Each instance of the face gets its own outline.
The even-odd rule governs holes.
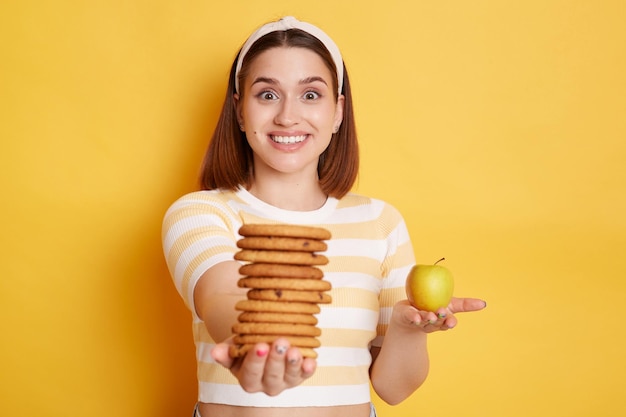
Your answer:
[[[288,174],[303,174],[317,177],[317,165],[319,157],[329,144],[333,133],[342,121],[344,96],[340,96],[335,102],[331,72],[316,53],[304,48],[288,47],[280,47],[267,50],[258,56],[251,65],[247,76],[243,83],[242,96],[235,95],[238,118],[254,153],[255,177],[265,172]]]

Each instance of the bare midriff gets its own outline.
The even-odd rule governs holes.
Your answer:
[[[219,404],[199,403],[199,410],[202,417],[344,417],[348,416],[353,417],[369,417],[370,413],[370,403],[353,405],[324,407],[291,407],[279,408],[257,407],[242,407]]]

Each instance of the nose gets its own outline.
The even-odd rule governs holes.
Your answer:
[[[285,99],[281,101],[278,107],[278,111],[275,117],[274,121],[277,125],[286,126],[291,126],[297,124],[300,120],[300,116],[299,111],[298,104],[295,100]]]

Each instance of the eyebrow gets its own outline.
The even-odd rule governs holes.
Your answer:
[[[326,85],[328,84],[326,82],[322,77],[318,76],[310,76],[312,77],[308,77],[300,81],[299,84],[309,84],[315,82],[321,82]]]
[[[299,84],[302,85],[310,84],[316,82],[321,82],[327,86],[327,82],[320,76],[312,76],[303,79],[299,81]],[[259,83],[266,83],[272,85],[276,85],[280,84],[278,80],[274,78],[266,77],[257,77],[252,83],[252,85]]]

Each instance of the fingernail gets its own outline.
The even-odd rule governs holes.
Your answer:
[[[296,359],[298,358],[293,357],[292,358],[288,358],[288,360],[289,364],[293,364],[292,365],[296,364],[298,360]]]
[[[259,357],[263,357],[267,355],[268,354],[268,350],[264,349],[259,349],[257,350],[256,351],[256,355]]]
[[[277,345],[275,348],[276,352],[281,355],[285,353],[287,349],[285,346],[281,345]]]
[[[429,322],[431,325],[436,323],[436,320],[431,320],[433,319],[429,320]]]
[[[446,317],[446,314],[444,313],[439,313],[438,316],[441,320],[442,319]]]

